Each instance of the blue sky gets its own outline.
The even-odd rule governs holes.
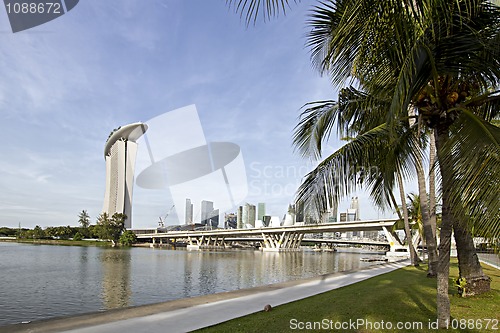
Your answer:
[[[23,227],[67,225],[77,225],[78,214],[83,208],[89,212],[93,222],[102,209],[105,184],[104,144],[111,130],[121,125],[150,119],[165,112],[192,104],[196,105],[207,141],[225,141],[240,145],[245,162],[249,184],[248,203],[266,202],[268,214],[283,216],[302,177],[312,166],[292,151],[291,136],[302,106],[307,102],[337,97],[328,80],[311,67],[305,42],[307,13],[311,5],[305,2],[294,5],[286,16],[247,27],[237,14],[227,8],[224,0],[122,0],[118,1],[84,0],[68,13],[43,25],[18,33],[12,34],[5,10],[0,10],[0,109],[0,127],[4,138],[0,150],[0,226]],[[141,213],[133,218],[134,228],[155,227],[159,216],[165,214],[172,206],[167,197],[154,204],[138,191],[134,199],[134,209]],[[372,208],[369,198],[359,192],[362,218],[375,218],[385,216]],[[339,147],[338,141],[332,139],[329,150]],[[349,203],[343,203],[339,210],[344,210]]]

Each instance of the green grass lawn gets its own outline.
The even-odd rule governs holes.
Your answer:
[[[426,266],[407,267],[348,286],[305,299],[273,308],[271,312],[262,312],[239,318],[214,326],[197,331],[199,332],[285,332],[308,331],[343,332],[438,332],[430,326],[436,321],[436,280],[426,278]],[[500,271],[483,264],[484,272],[492,278],[491,292],[473,298],[461,298],[457,293],[455,286],[450,282],[450,290],[452,325],[458,327],[444,332],[500,332]],[[456,260],[451,263],[450,278],[456,278],[458,274],[458,266]],[[397,329],[398,322],[412,327],[408,329]],[[309,321],[311,326],[318,322],[317,329],[306,329]],[[360,319],[360,326],[348,326]],[[485,329],[489,319],[494,319],[489,323],[490,329]],[[344,325],[343,329],[337,325]]]

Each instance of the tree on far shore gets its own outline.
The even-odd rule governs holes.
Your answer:
[[[124,223],[127,218],[126,214],[118,213],[114,213],[111,218],[105,211],[99,215],[97,219],[97,223],[95,228],[97,234],[100,239],[106,240],[110,240],[113,244],[113,246],[117,244],[123,231],[125,230]]]
[[[90,217],[86,210],[82,210],[78,216],[79,218],[78,222],[82,228],[88,228],[90,224]]]
[[[124,246],[131,246],[131,245],[136,243],[137,239],[137,238],[134,232],[130,230],[125,230],[127,231],[123,232],[119,239],[120,244]]]

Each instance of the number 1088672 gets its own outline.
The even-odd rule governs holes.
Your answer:
[[[8,14],[14,13],[12,14],[62,14],[61,3],[55,2],[49,2],[35,3],[25,2],[21,3],[16,2],[12,3],[5,4]]]

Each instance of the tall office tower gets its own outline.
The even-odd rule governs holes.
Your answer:
[[[111,133],[105,145],[104,154],[106,165],[106,185],[103,208],[103,212],[105,212],[111,217],[114,213],[122,213],[126,215],[125,228],[131,228],[132,222],[132,198],[134,178],[134,172],[136,156],[138,147],[136,142],[147,130],[147,125],[139,122],[120,127]]]
[[[211,213],[209,218],[208,219],[209,222],[208,225],[213,228],[217,228],[219,223],[219,209],[214,209]]]
[[[243,229],[244,225],[243,224],[243,207],[241,206],[239,206],[237,212],[237,229]]]
[[[263,221],[266,214],[266,210],[265,203],[258,203],[258,207],[257,220],[259,220]]]
[[[213,202],[204,200],[201,203],[201,223],[202,225],[206,225],[209,224],[209,220],[211,217],[212,212],[214,211]]]
[[[251,227],[255,227],[256,215],[256,207],[257,206],[246,203],[242,208],[242,220],[243,228]]]
[[[195,223],[193,221],[193,204],[192,204],[190,199],[186,198],[185,217],[185,223],[186,225]]]
[[[242,228],[247,228],[248,220],[248,210],[247,205],[249,204],[246,204],[242,206],[242,212],[241,216],[242,224]]]

